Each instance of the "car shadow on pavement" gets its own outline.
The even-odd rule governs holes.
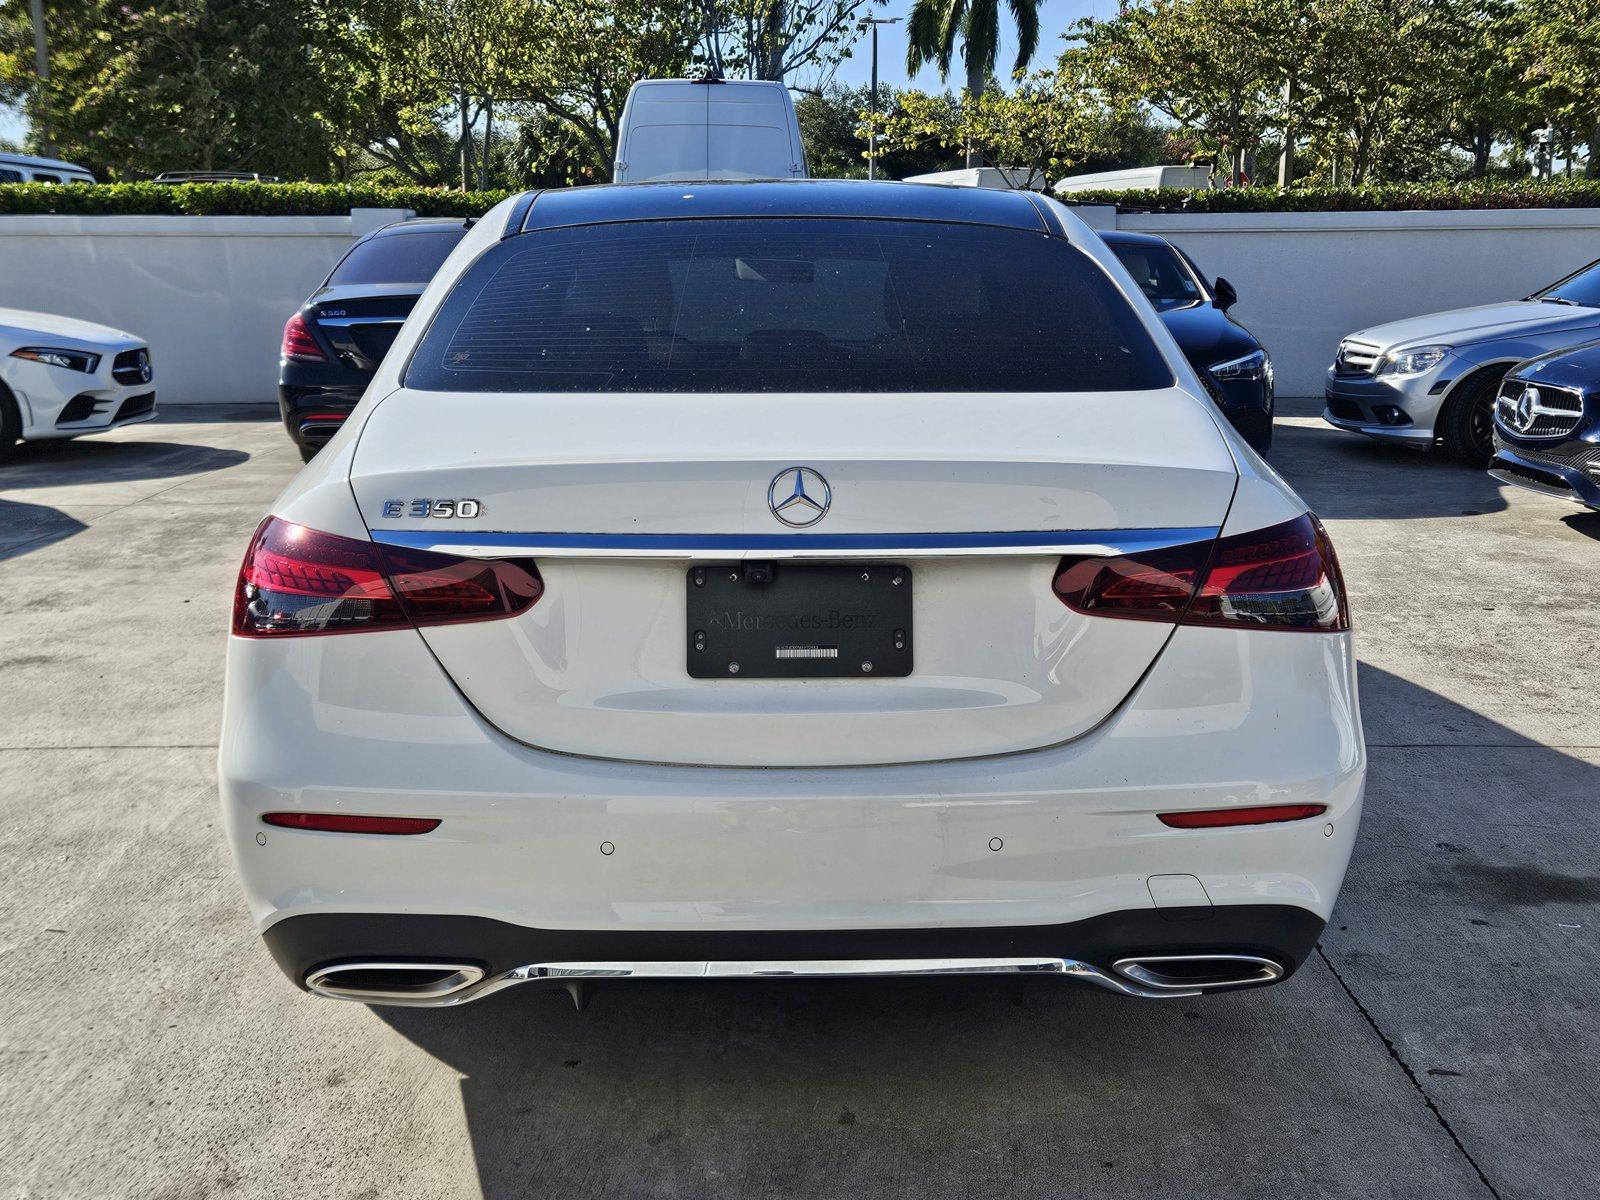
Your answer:
[[[1594,511],[1585,512],[1568,514],[1562,518],[1564,524],[1575,531],[1600,542],[1600,512]]]
[[[1483,470],[1464,465],[1439,451],[1430,452],[1383,444],[1338,430],[1290,426],[1279,430],[1270,461],[1322,519],[1406,519],[1482,515],[1507,509],[1503,486]]]
[[[196,476],[247,462],[251,455],[240,450],[173,442],[65,441],[28,443],[19,446],[13,458],[0,465],[0,562],[52,546],[88,528],[87,523],[61,508],[5,498],[7,493],[19,493],[34,489],[68,489],[96,485],[139,484],[166,479]],[[132,501],[111,491],[102,498],[91,493],[79,501],[87,509],[114,509]]]
[[[560,988],[528,984],[456,1010],[371,1009],[373,1016],[461,1074],[461,1097],[483,1196],[914,1196],[920,1200],[991,1195],[1200,1196],[1296,1194],[1312,1180],[1319,1195],[1457,1196],[1480,1188],[1472,1166],[1439,1127],[1448,1120],[1491,1180],[1538,1177],[1545,1200],[1586,1195],[1600,1134],[1586,1066],[1600,1056],[1600,1027],[1585,1019],[1600,950],[1570,929],[1591,920],[1600,889],[1593,822],[1572,826],[1570,803],[1600,794],[1600,770],[1395,675],[1364,665],[1361,675],[1372,760],[1363,830],[1334,922],[1298,976],[1275,988],[1164,1003],[1128,1000],[1060,979],[613,983],[598,985],[580,1014]],[[1522,1111],[1566,1113],[1548,1132],[1501,1136]]]

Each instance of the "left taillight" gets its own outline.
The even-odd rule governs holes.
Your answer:
[[[289,319],[284,328],[280,352],[283,358],[292,360],[320,362],[326,361],[326,357],[303,315],[297,312]]]
[[[476,559],[381,546],[370,541],[329,534],[269,516],[258,528],[242,564],[236,588],[232,627],[234,634],[247,637],[346,633],[497,619],[523,612],[543,595],[542,581],[533,562]]]
[[[1349,609],[1341,573],[1331,543],[1318,520],[1309,513],[1276,526],[1206,542],[1195,542],[1138,555],[1107,558],[1090,556],[1063,559],[1056,571],[1054,591],[1067,606],[1089,615],[1201,625],[1324,632],[1349,630]]]

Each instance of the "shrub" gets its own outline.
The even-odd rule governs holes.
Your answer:
[[[1286,190],[1265,187],[1209,190],[1159,189],[1077,192],[1066,198],[1082,204],[1113,204],[1124,210],[1162,212],[1232,213],[1449,210],[1600,207],[1600,180],[1562,180],[1545,182],[1530,180],[1515,182],[1386,184],[1360,188],[1303,187]]]
[[[354,207],[405,208],[424,216],[479,216],[511,193],[507,191],[461,192],[442,188],[303,183],[268,184],[255,182],[171,184],[138,183],[53,185],[41,184],[0,184],[0,214],[136,215],[141,214],[201,216],[227,215],[345,215]]]

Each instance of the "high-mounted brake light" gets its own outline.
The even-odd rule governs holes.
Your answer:
[[[264,823],[280,827],[313,831],[368,834],[413,835],[431,832],[441,824],[441,820],[436,818],[391,817],[366,815],[295,812],[267,812],[260,817]]]
[[[1322,815],[1328,806],[1317,804],[1287,804],[1279,805],[1163,813],[1157,814],[1160,822],[1170,827],[1189,829],[1229,827],[1277,823],[1302,820]]]
[[[284,328],[280,354],[283,358],[302,361],[326,362],[326,357],[302,314],[296,313],[289,319]]]
[[[1067,606],[1089,615],[1207,625],[1318,632],[1340,631],[1349,629],[1348,604],[1337,560],[1326,532],[1314,516],[1307,514],[1276,526],[1205,543],[1191,543],[1135,556],[1063,558],[1055,576],[1054,591]]]
[[[270,517],[259,526],[244,559],[236,587],[232,632],[249,637],[357,632],[496,619],[515,615],[534,605],[544,590],[534,563],[464,558],[431,552],[382,547],[373,542],[329,534]]]

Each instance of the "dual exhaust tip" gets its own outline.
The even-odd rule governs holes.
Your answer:
[[[1192,997],[1205,991],[1273,983],[1285,976],[1285,968],[1274,959],[1252,954],[1218,953],[1212,954],[1140,955],[1117,959],[1110,970],[1065,958],[830,960],[782,962],[600,962],[539,964],[520,967],[488,980],[483,967],[469,963],[356,960],[328,964],[311,971],[304,980],[307,989],[317,995],[371,1004],[417,1007],[443,1007],[468,1002],[514,984],[539,980],[581,980],[599,978],[720,978],[933,976],[955,974],[1054,974],[1070,976],[1120,994],[1150,999]]]

